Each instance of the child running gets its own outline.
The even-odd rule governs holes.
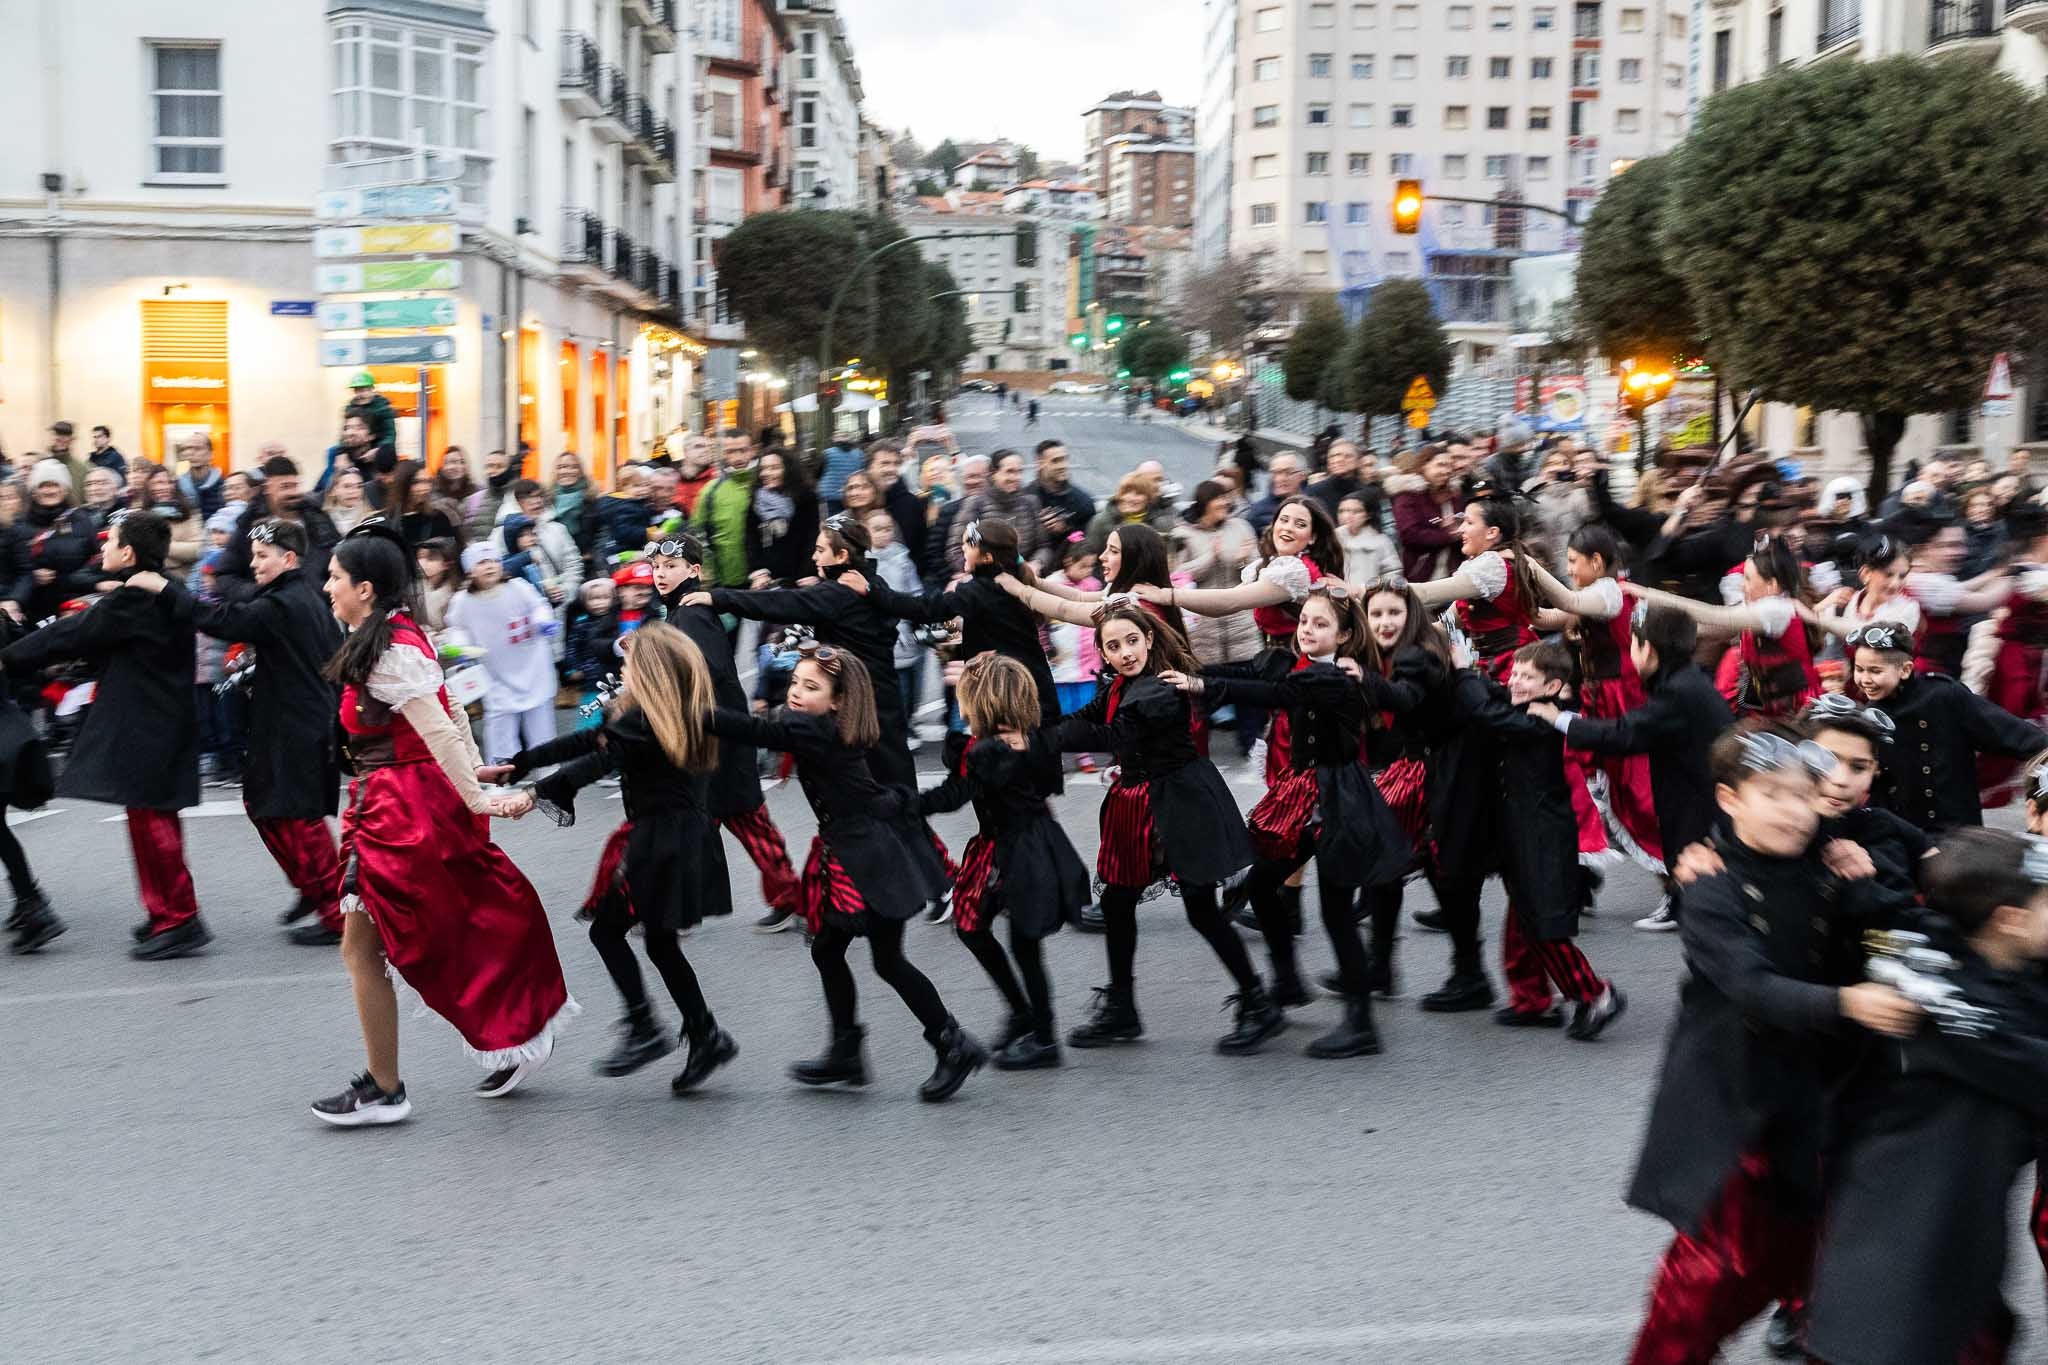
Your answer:
[[[556,629],[552,612],[539,591],[522,579],[505,579],[499,551],[487,541],[466,546],[461,557],[467,584],[450,602],[446,616],[447,633],[457,642],[482,646],[490,685],[484,696],[484,750],[492,764],[505,762],[521,749],[555,737],[554,703],[559,683],[547,637]]]

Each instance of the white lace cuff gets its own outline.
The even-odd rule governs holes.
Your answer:
[[[1295,555],[1270,559],[1256,569],[1249,565],[1243,572],[1243,581],[1248,583],[1255,581],[1280,586],[1288,593],[1290,601],[1298,604],[1305,599],[1312,585],[1309,568],[1301,558]]]
[[[1469,579],[1482,597],[1490,601],[1499,597],[1507,588],[1510,576],[1507,560],[1497,551],[1486,551],[1467,560],[1459,568],[1458,572]]]
[[[1622,615],[1624,611],[1623,595],[1618,581],[1612,577],[1602,577],[1594,582],[1587,591],[1594,595],[1605,612],[1608,619]]]
[[[1794,601],[1785,597],[1771,597],[1758,600],[1750,605],[1750,609],[1758,619],[1762,633],[1772,638],[1782,636],[1791,624],[1795,616]]]
[[[367,690],[376,701],[396,709],[415,699],[436,694],[443,683],[442,671],[438,663],[411,645],[395,644],[385,651],[367,678]]]

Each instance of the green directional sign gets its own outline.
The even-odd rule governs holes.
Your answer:
[[[357,301],[323,301],[317,309],[322,330],[339,331],[450,327],[456,323],[456,305],[452,298],[434,298],[372,299]]]
[[[322,264],[315,267],[315,287],[321,293],[398,292],[453,289],[459,287],[461,279],[460,262],[452,260],[393,261],[358,264]]]

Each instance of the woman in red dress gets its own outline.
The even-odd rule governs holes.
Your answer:
[[[1535,561],[1520,543],[1521,517],[1512,503],[1503,498],[1485,497],[1466,505],[1460,541],[1465,560],[1452,577],[1414,586],[1419,600],[1432,611],[1454,601],[1460,629],[1469,641],[1475,669],[1504,684],[1516,650],[1536,639],[1534,625],[1538,605],[1528,570]]]
[[[1735,653],[1740,664],[1728,700],[1738,720],[1753,716],[1779,720],[1796,715],[1822,689],[1813,654],[1821,629],[1803,567],[1790,547],[1781,539],[1760,535],[1742,570],[1742,606],[1716,606],[1630,582],[1623,585],[1624,593],[1692,616],[1699,624],[1740,632]]]
[[[2012,593],[1996,626],[1997,649],[1984,690],[1987,698],[2022,720],[2038,721],[2048,714],[2048,513],[2029,505],[2010,513],[2007,521],[2020,548],[2013,565]],[[1983,806],[1996,809],[2009,803],[2021,787],[2019,764],[2002,756],[1980,755],[1977,764]]]
[[[547,1061],[557,1031],[579,1008],[569,996],[544,910],[531,885],[488,836],[488,815],[514,813],[518,797],[484,797],[477,779],[480,760],[464,717],[447,699],[433,647],[404,608],[415,577],[413,559],[389,524],[378,518],[357,528],[334,552],[326,588],[336,617],[351,632],[326,672],[342,688],[341,721],[354,776],[342,825],[343,956],[351,975],[369,1066],[341,1093],[311,1106],[321,1120],[343,1126],[397,1123],[412,1110],[398,1070],[398,1015],[394,981],[401,979],[458,1030],[468,1054],[489,1072],[476,1091],[485,1097],[507,1094]]]

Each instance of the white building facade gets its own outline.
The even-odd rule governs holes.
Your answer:
[[[39,447],[52,420],[108,424],[127,453],[162,459],[184,430],[208,431],[223,464],[248,465],[263,441],[282,440],[305,468],[321,468],[354,366],[322,366],[316,300],[315,205],[322,193],[420,173],[444,177],[459,197],[452,327],[453,361],[428,368],[424,399],[415,365],[370,368],[402,414],[401,453],[438,460],[443,449],[530,446],[537,473],[557,450],[577,449],[603,473],[690,416],[694,345],[684,333],[676,268],[683,242],[675,180],[689,157],[682,0],[373,0],[285,5],[239,0],[111,0],[86,6],[0,0],[0,116],[10,130],[9,155],[0,156],[0,439],[11,451]]]
[[[962,366],[963,372],[1041,370],[1066,367],[1066,289],[1071,221],[955,207],[942,200],[922,200],[918,208],[899,214],[899,223],[911,235],[958,234],[998,234],[918,243],[925,260],[944,263],[951,271],[958,288],[967,292],[967,317],[974,348]],[[1015,230],[1028,223],[1036,237],[1029,250],[1020,246]]]
[[[1231,255],[1233,145],[1240,112],[1235,108],[1239,0],[1203,0],[1202,86],[1198,105],[1194,252],[1198,268],[1206,270],[1222,265]]]
[[[1872,60],[1900,55],[1973,63],[1988,73],[1999,70],[2035,92],[2048,85],[2048,0],[1731,0],[1706,7],[1700,42],[1700,97],[1759,78],[1783,66],[1822,60]],[[1912,417],[1895,456],[1895,468],[1943,448],[1998,459],[2016,444],[2048,449],[2048,374],[2028,374],[2022,357],[2014,356],[2016,392],[2010,404]],[[1757,441],[1777,454],[1817,460],[1822,468],[1855,471],[1865,467],[1861,417],[1771,404],[1763,407]],[[2043,338],[2039,353],[2048,356],[2048,338]]]
[[[1203,128],[1197,241],[1205,260],[1225,244],[1232,255],[1267,253],[1277,273],[1307,292],[1367,288],[1385,278],[1418,275],[1430,285],[1440,314],[1474,359],[1509,335],[1512,259],[1575,247],[1577,230],[1558,217],[1504,206],[1519,201],[1584,217],[1608,180],[1635,160],[1675,146],[1686,132],[1691,0],[1454,0],[1450,3],[1383,0],[1218,0],[1208,51],[1233,53],[1229,71],[1209,71],[1204,101],[1230,89],[1231,129],[1226,140]],[[1420,179],[1431,197],[1420,234],[1401,236],[1392,231],[1390,205],[1396,180]],[[1227,184],[1228,219],[1216,212]]]
[[[795,43],[793,156],[794,162],[793,203],[802,206],[837,209],[861,208],[861,79],[844,23],[833,0],[778,0]]]

